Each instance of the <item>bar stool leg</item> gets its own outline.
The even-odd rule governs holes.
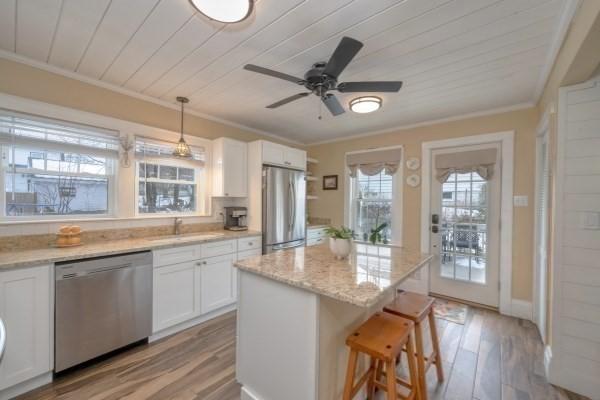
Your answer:
[[[345,385],[343,397],[343,400],[352,400],[351,395],[352,397],[352,392],[354,385],[354,378],[358,355],[357,351],[353,349],[350,353],[349,357],[347,370],[346,375]]]
[[[367,399],[370,400],[374,399],[375,391],[375,380],[377,377],[377,371],[379,367],[380,363],[379,362],[376,358],[372,357],[370,359],[370,370],[372,370],[372,372],[368,379],[367,388]]]
[[[417,369],[414,356],[409,356],[410,354],[414,355],[415,351],[413,344],[413,339],[411,334],[408,339],[407,346],[407,353],[408,365],[410,380],[412,387],[411,389],[414,393],[413,399],[419,400],[423,398]]]
[[[396,364],[394,359],[386,361],[386,367],[387,389],[387,400],[397,400],[396,376],[395,368]]]
[[[425,373],[426,374],[425,368],[424,351],[422,332],[422,327],[420,323],[416,323],[414,330],[415,334],[417,362],[418,383],[420,387],[421,399],[423,400],[427,400],[427,389]],[[411,355],[412,353],[414,359],[414,352],[410,352],[407,354]]]
[[[439,345],[439,341],[433,308],[428,315],[431,335],[432,340],[432,344],[435,355],[435,362],[438,380],[439,381],[443,381],[444,379],[443,369],[440,350]]]

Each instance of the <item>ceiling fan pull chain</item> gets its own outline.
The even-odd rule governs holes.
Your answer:
[[[322,120],[322,103],[320,100],[318,103],[318,109],[319,107],[318,114],[318,120]]]

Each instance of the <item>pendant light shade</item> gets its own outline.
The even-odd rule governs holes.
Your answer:
[[[252,13],[254,0],[189,0],[193,7],[200,13],[213,20],[225,23],[232,23],[239,22],[247,18]]]
[[[186,142],[184,138],[184,104],[189,102],[188,98],[182,97],[177,97],[177,101],[181,103],[181,133],[179,141],[177,144],[173,153],[174,156],[182,158],[191,158],[192,154],[190,146]]]

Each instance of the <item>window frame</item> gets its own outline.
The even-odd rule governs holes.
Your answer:
[[[153,157],[149,156],[135,159],[134,177],[134,216],[137,218],[153,218],[207,216],[207,195],[208,185],[206,165],[201,165],[195,161],[174,158],[158,157]],[[149,164],[156,164],[166,166],[188,168],[193,169],[195,178],[193,182],[196,186],[195,211],[189,212],[177,212],[143,213],[139,211],[139,186],[142,179],[140,176],[140,163]],[[158,179],[158,183],[167,181]],[[184,181],[189,183],[193,181]]]
[[[105,175],[97,175],[86,173],[60,173],[65,176],[96,177],[101,176],[107,178],[107,212],[99,214],[53,214],[37,215],[13,216],[7,215],[6,210],[6,173],[11,172],[7,166],[8,155],[7,153],[14,145],[5,143],[0,145],[0,152],[2,159],[0,166],[0,187],[2,187],[2,196],[0,196],[0,217],[3,222],[13,222],[60,221],[72,221],[89,219],[89,220],[113,218],[117,217],[116,201],[117,195],[117,186],[118,176],[120,172],[118,159],[115,159],[103,156],[107,162],[106,166],[107,172]],[[48,150],[40,147],[23,144],[14,146],[31,151],[35,151],[47,153],[50,152],[58,153],[60,151],[54,150]],[[34,168],[18,168],[17,171],[24,173],[30,173],[51,174],[53,171],[42,170]],[[81,152],[77,153],[65,151],[64,153],[87,155],[93,156],[94,152],[91,147],[89,152]]]
[[[354,221],[356,210],[356,199],[354,196],[357,191],[357,179],[350,176],[350,171],[346,164],[346,158],[349,154],[353,154],[395,149],[400,149],[402,154],[400,164],[398,169],[392,177],[392,234],[387,245],[398,246],[402,246],[403,220],[403,187],[404,165],[404,149],[402,145],[397,145],[356,151],[346,152],[344,158],[345,183],[344,204],[344,225],[354,230]],[[363,242],[362,238],[357,238],[356,242]]]

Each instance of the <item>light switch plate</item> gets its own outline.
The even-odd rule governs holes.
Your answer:
[[[600,230],[600,212],[581,212],[581,228],[587,230]]]
[[[516,207],[527,207],[528,205],[528,196],[524,195],[517,195],[519,196],[514,196],[513,201],[513,205]]]

